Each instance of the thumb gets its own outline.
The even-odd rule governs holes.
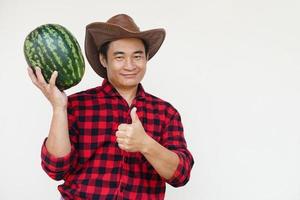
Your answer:
[[[133,107],[130,113],[131,119],[132,119],[132,123],[139,121],[139,120],[138,116],[136,112],[137,108],[135,107]]]

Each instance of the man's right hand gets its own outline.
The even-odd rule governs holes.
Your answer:
[[[32,81],[43,93],[52,105],[53,109],[53,114],[50,128],[47,141],[46,142],[46,147],[50,154],[56,157],[62,157],[66,155],[71,152],[71,144],[69,136],[68,127],[67,109],[67,105],[68,99],[65,93],[60,91],[55,84],[58,74],[55,70],[52,74],[48,84],[45,80],[41,72],[41,68],[35,68],[35,75],[32,69],[28,66],[28,73]]]
[[[65,93],[60,91],[55,84],[57,76],[58,76],[58,72],[56,71],[53,72],[49,81],[49,84],[46,82],[41,72],[41,68],[37,67],[35,69],[35,75],[31,67],[28,67],[27,69],[30,77],[34,85],[36,85],[42,92],[47,99],[48,99],[52,106],[54,110],[57,109],[66,109],[67,107],[67,97]]]

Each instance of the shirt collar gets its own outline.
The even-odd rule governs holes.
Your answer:
[[[111,97],[121,97],[121,96],[111,83],[106,79],[104,79],[102,83],[102,87],[105,94]],[[136,98],[140,99],[144,99],[146,95],[143,87],[141,83],[140,82],[138,86]]]

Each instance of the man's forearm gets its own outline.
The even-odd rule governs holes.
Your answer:
[[[56,157],[62,157],[66,155],[71,152],[71,147],[69,135],[68,130],[68,126],[67,109],[65,108],[59,108],[57,109],[53,109],[53,114],[49,133],[48,138],[46,142],[46,147],[50,154],[51,154]]]
[[[149,136],[148,140],[147,140],[143,149],[141,153],[143,154],[148,161],[154,168],[158,173],[159,175],[167,180],[171,178],[176,170],[179,163],[179,158],[177,154],[171,151],[164,147],[152,138]]]

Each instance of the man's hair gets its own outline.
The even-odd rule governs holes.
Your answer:
[[[99,54],[100,54],[105,58],[103,59],[107,60],[107,53],[109,46],[109,44],[113,41],[107,41],[109,42],[105,42],[99,49]],[[147,57],[148,51],[148,47],[147,43],[143,40],[140,40],[143,42],[145,50],[145,54]]]

